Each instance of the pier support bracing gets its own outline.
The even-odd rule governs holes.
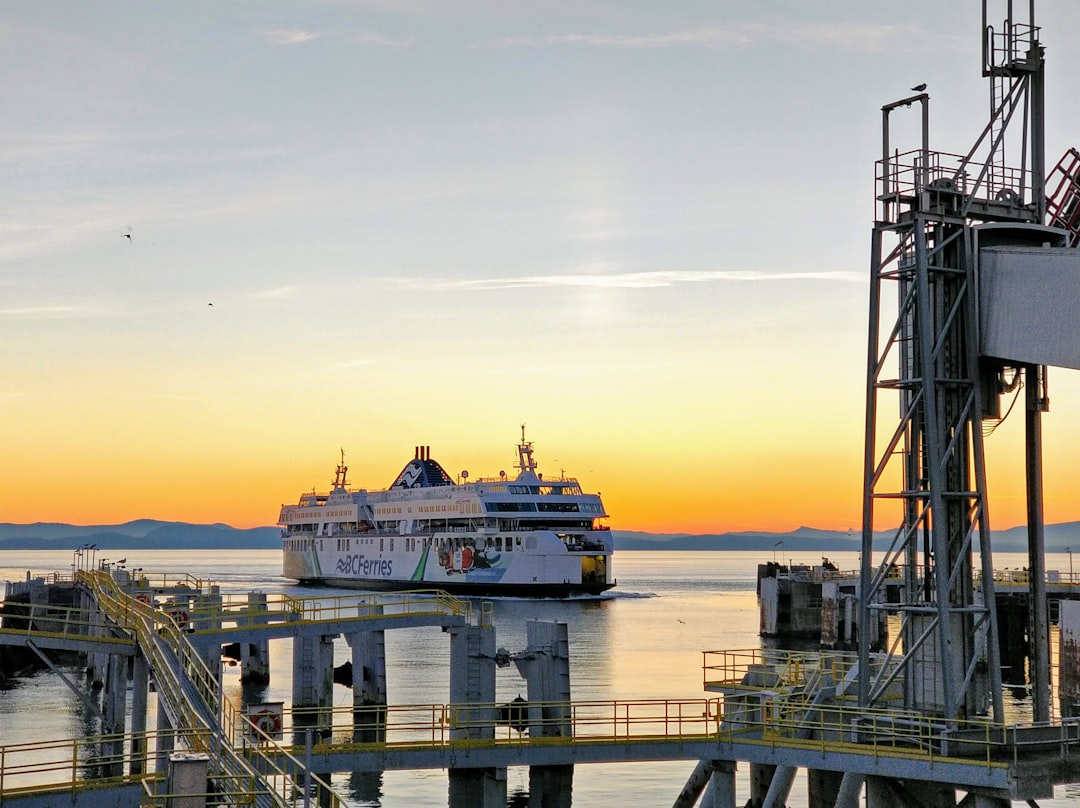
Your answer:
[[[736,796],[735,779],[736,765],[734,761],[714,761],[707,786],[699,804],[699,808],[736,808]]]
[[[292,686],[293,720],[296,744],[304,744],[307,728],[315,729],[316,737],[331,730],[331,717],[333,677],[333,635],[301,635],[293,638],[293,677]]]
[[[835,801],[835,808],[859,808],[859,800],[864,784],[864,775],[852,772],[844,772]]]
[[[673,804],[673,808],[735,808],[735,775],[736,765],[734,761],[700,760]]]
[[[369,630],[345,634],[345,639],[351,649],[353,713],[353,740],[360,742],[380,742],[385,740],[385,727],[387,700],[385,646],[385,632],[381,630]]]

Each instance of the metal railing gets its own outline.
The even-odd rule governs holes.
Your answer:
[[[155,676],[159,700],[164,699],[173,716],[175,734],[185,748],[211,755],[211,777],[249,784],[247,790],[266,794],[274,805],[283,808],[296,803],[296,783],[310,782],[321,804],[334,808],[340,804],[338,797],[327,784],[307,770],[304,764],[266,739],[274,755],[259,747],[241,756],[231,743],[232,731],[238,720],[238,711],[223,695],[217,676],[212,673],[170,614],[135,600],[122,590],[112,576],[104,572],[82,573],[81,578],[92,590],[99,606],[117,625],[135,635]],[[154,798],[166,798],[167,794],[155,793]]]
[[[971,162],[968,156],[934,151],[924,152],[919,149],[891,155],[875,163],[876,181],[875,190],[880,221],[894,221],[896,214],[895,207],[898,200],[914,201],[922,191],[955,194],[964,198],[979,194],[983,199],[1007,202],[1021,201],[1031,187],[1031,170],[995,164],[989,167],[985,176],[971,177],[969,169],[977,171],[983,168],[978,162]]]
[[[835,683],[841,682],[856,672],[858,665],[858,655],[854,653],[834,652],[803,652],[760,648],[754,649],[703,651],[703,675],[705,688],[722,688],[733,692],[772,689],[777,687],[804,688],[820,682],[823,677],[828,677]]]
[[[43,741],[15,744],[0,747],[0,795],[45,791],[54,788],[69,791],[77,787],[98,787],[130,783],[147,778],[154,779],[157,774],[107,776],[102,774],[120,767],[129,757],[133,742],[141,742],[144,750],[150,742],[157,743],[157,732],[135,734],[91,736],[87,738]]]

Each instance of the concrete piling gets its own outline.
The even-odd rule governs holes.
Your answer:
[[[353,705],[353,740],[359,742],[379,742],[385,740],[387,697],[385,647],[385,632],[381,630],[366,630],[346,634],[345,639],[351,649]]]
[[[330,709],[332,705],[333,669],[333,635],[301,635],[293,639],[293,666],[292,697],[294,716],[295,744],[304,744],[305,729],[314,729],[317,735],[328,734],[332,726],[332,717]]]

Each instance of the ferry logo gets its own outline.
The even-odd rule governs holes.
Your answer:
[[[392,577],[392,560],[368,558],[361,554],[343,556],[337,562],[336,567],[338,574],[349,575],[355,575],[365,577]]]
[[[419,463],[414,461],[404,470],[401,476],[401,482],[404,488],[414,488],[422,473],[422,467]]]

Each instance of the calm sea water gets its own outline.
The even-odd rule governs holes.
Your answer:
[[[756,566],[772,557],[759,552],[670,552],[619,552],[615,558],[618,588],[600,598],[564,601],[493,599],[498,644],[513,652],[525,649],[525,620],[533,618],[568,622],[571,653],[571,689],[575,700],[694,698],[710,696],[703,691],[702,651],[758,648],[758,616],[755,592]],[[225,592],[286,592],[297,595],[342,594],[340,590],[301,588],[280,577],[279,551],[190,551],[140,550],[127,552],[128,567],[139,566],[149,573],[187,573],[219,583]],[[43,672],[0,694],[0,744],[81,736],[94,726],[84,707],[55,675]],[[671,805],[694,767],[694,761],[667,763],[580,765],[575,768],[572,790],[574,808],[622,803],[629,806]],[[449,700],[449,637],[436,628],[386,632],[388,700],[393,705],[443,703]],[[447,806],[446,771],[386,772],[373,779],[336,775],[333,781],[352,806],[410,807]],[[71,569],[71,552],[0,551],[0,581]],[[291,700],[291,647],[287,641],[271,643],[271,683],[264,696],[267,701]],[[525,692],[525,684],[512,665],[497,672],[497,699],[507,701]],[[510,805],[527,805],[529,777],[525,767],[508,771]],[[997,554],[997,567],[1023,567],[1027,560],[1020,554]],[[822,560],[817,553],[785,553],[784,562],[815,564]],[[829,556],[843,569],[855,569],[858,558],[853,552]],[[239,703],[240,690],[238,674],[226,675],[226,692]],[[805,808],[804,786],[797,782],[788,804]],[[351,705],[351,691],[335,685],[335,704]],[[1048,567],[1068,570],[1068,557],[1048,556]],[[336,643],[337,665],[349,658],[344,641]],[[744,776],[739,777],[738,805],[749,797]]]

